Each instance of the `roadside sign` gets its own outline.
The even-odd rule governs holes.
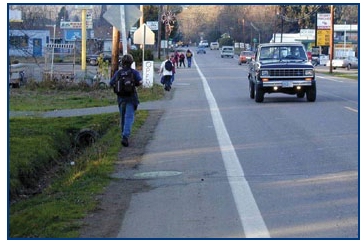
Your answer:
[[[121,15],[120,6],[122,5],[111,5],[104,14],[103,17],[106,20],[120,31],[122,31],[121,20]],[[142,13],[136,6],[132,5],[126,5],[124,6],[125,10],[125,24],[126,32],[128,32],[133,25],[137,22],[142,15]]]
[[[143,64],[143,86],[147,88],[149,88],[153,86],[154,74],[154,61],[144,61]]]
[[[135,44],[152,45],[154,45],[155,41],[155,35],[153,31],[145,24],[144,24],[136,30],[134,34],[133,39]],[[145,38],[144,36],[145,33]]]
[[[158,21],[147,21],[146,23],[149,28],[153,31],[157,31],[158,29]]]

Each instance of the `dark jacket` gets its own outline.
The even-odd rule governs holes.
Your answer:
[[[131,69],[133,73],[135,81],[135,86],[139,86],[142,85],[142,78],[140,74],[137,70],[133,69],[126,67],[128,68],[123,68],[117,71],[113,76],[110,81],[110,86],[113,87],[114,87],[118,78],[120,73],[123,71],[125,71]],[[135,92],[129,96],[122,96],[118,95],[117,99],[119,107],[122,102],[130,103],[133,103],[136,109],[139,103],[137,91],[135,89]]]

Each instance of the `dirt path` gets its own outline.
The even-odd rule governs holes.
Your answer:
[[[100,203],[97,209],[84,218],[83,222],[83,226],[80,230],[80,238],[116,238],[122,223],[125,211],[127,210],[133,193],[148,190],[148,186],[144,181],[140,180],[114,179],[101,195],[97,196],[97,201]],[[154,130],[163,113],[161,110],[150,110],[149,115],[145,123],[131,139],[129,148],[123,148],[119,153],[118,160],[115,167],[115,173],[138,167],[148,141],[152,138]]]

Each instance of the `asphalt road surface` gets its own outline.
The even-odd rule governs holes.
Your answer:
[[[145,191],[133,194],[130,206],[122,220],[117,238],[305,238],[358,238],[359,233],[358,202],[358,138],[358,81],[317,74],[317,102],[307,102],[305,98],[282,94],[266,94],[263,103],[257,103],[249,97],[247,73],[247,65],[238,66],[236,58],[221,58],[218,50],[207,50],[207,54],[195,54],[192,68],[177,69],[173,90],[173,98],[163,105],[165,111],[157,127],[138,168],[125,172],[125,177],[134,180],[145,180],[150,187]]]

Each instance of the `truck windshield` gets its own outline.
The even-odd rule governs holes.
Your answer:
[[[271,46],[267,47],[262,47],[260,53],[260,55],[259,59],[262,60],[274,60],[278,61],[287,60],[296,60],[302,61],[307,60],[307,56],[302,46]]]

